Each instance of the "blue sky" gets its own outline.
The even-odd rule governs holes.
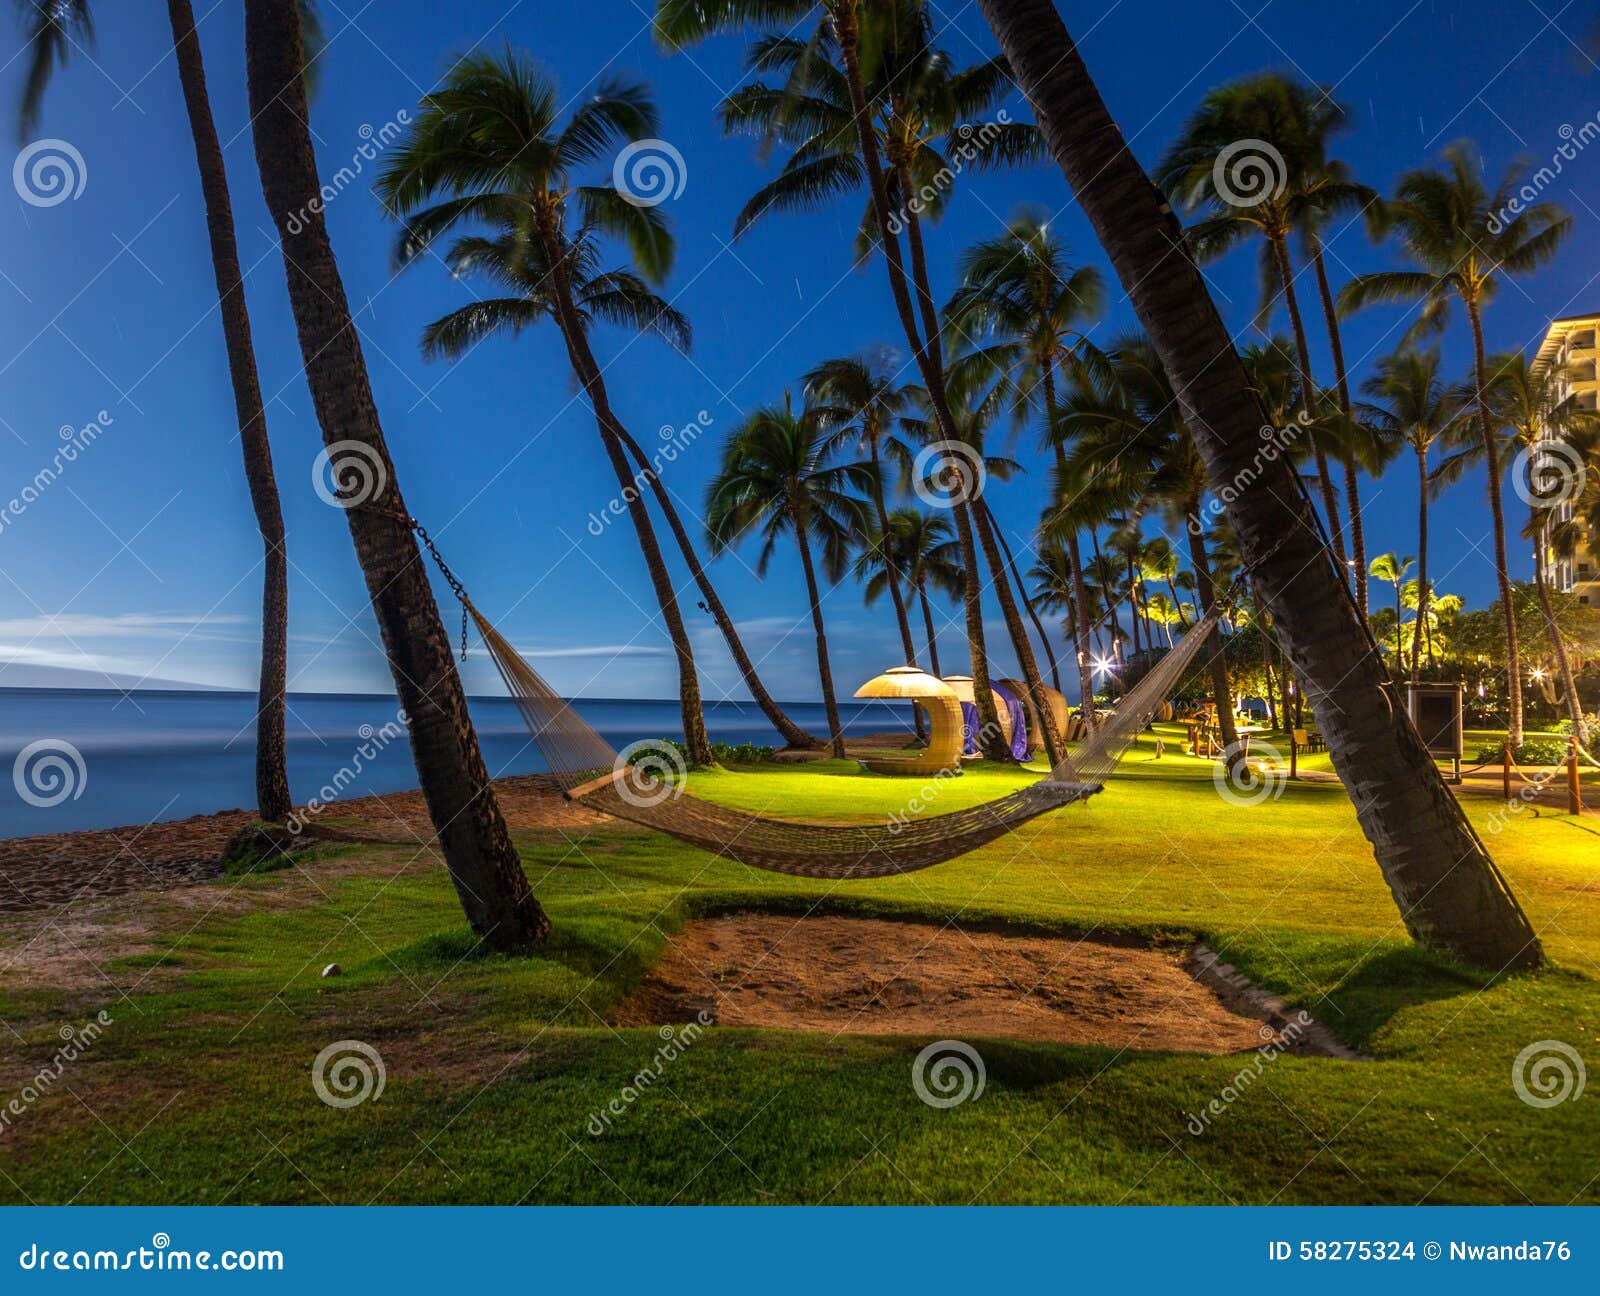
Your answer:
[[[193,159],[161,4],[100,4],[98,45],[58,75],[37,136],[66,140],[82,155],[87,181],[77,198],[41,209],[8,192],[0,203],[0,496],[10,496],[56,457],[63,432],[109,416],[95,441],[0,533],[0,684],[32,682],[46,666],[243,688],[254,685],[260,547],[248,509]],[[861,205],[852,197],[824,216],[775,218],[731,245],[732,217],[771,170],[750,139],[722,139],[712,110],[739,78],[740,42],[728,38],[670,58],[651,47],[644,0],[589,0],[584,4],[324,0],[329,37],[313,120],[325,179],[428,89],[450,55],[475,45],[524,47],[548,65],[574,102],[605,72],[631,72],[655,85],[666,137],[686,159],[685,192],[667,206],[680,244],[668,292],[697,329],[693,357],[603,331],[595,339],[618,411],[643,442],[706,414],[710,427],[667,480],[685,508],[698,508],[720,439],[749,406],[776,398],[816,361],[897,338],[880,265],[854,271],[847,248]],[[676,678],[629,528],[586,529],[616,488],[552,330],[484,345],[455,365],[423,363],[416,341],[421,325],[468,298],[435,262],[393,276],[390,233],[363,179],[332,201],[327,215],[403,490],[483,607],[561,690],[589,696],[665,696]],[[1600,83],[1578,51],[1591,7],[1524,0],[1146,3],[1062,7],[1133,150],[1150,164],[1211,85],[1264,68],[1290,68],[1335,87],[1354,119],[1338,153],[1380,190],[1460,136],[1476,141],[1494,175],[1519,154],[1541,163],[1600,108]],[[312,466],[321,443],[300,368],[281,264],[250,151],[239,5],[199,4],[214,110],[225,148],[291,551],[291,689],[383,691],[390,682],[343,517],[312,490]],[[1600,149],[1570,162],[1547,195],[1573,211],[1577,228],[1555,265],[1501,295],[1487,321],[1491,349],[1533,345],[1549,318],[1600,306],[1596,252]],[[815,663],[796,558],[784,551],[759,583],[740,554],[719,559],[713,575],[778,697],[816,697]],[[1078,259],[1106,264],[1057,171],[966,178],[929,243],[937,290],[948,290],[953,256],[1025,201],[1048,206]],[[1492,596],[1481,478],[1467,478],[1437,508],[1432,566],[1439,586],[1480,605]],[[842,688],[900,659],[891,613],[842,586],[824,604]],[[1367,490],[1369,551],[1413,551],[1415,477],[1406,463]],[[1254,254],[1240,251],[1209,273],[1231,327],[1246,331],[1254,305]],[[1027,444],[1028,474],[990,497],[1020,548],[1042,500],[1044,474]],[[1348,324],[1345,350],[1358,378],[1405,326],[1402,312],[1380,308]],[[744,696],[709,619],[695,610],[692,586],[685,609],[696,631],[709,696]],[[944,46],[969,61],[994,49],[975,6],[940,3]],[[1399,263],[1351,227],[1331,247],[1334,279]],[[21,67],[14,36],[0,80],[0,103],[15,106]],[[1452,369],[1466,365],[1469,343],[1459,320],[1444,342]],[[941,630],[947,664],[965,656],[953,607]],[[1113,290],[1105,336],[1133,323],[1125,297]],[[497,692],[481,653],[468,666],[469,689]],[[1321,329],[1312,324],[1318,377],[1331,379]]]

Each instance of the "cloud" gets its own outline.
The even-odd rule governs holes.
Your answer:
[[[648,657],[662,657],[671,655],[672,651],[668,646],[622,644],[618,645],[585,645],[561,647],[516,648],[520,656],[532,659],[562,659]]]
[[[55,638],[72,640],[116,637],[168,638],[206,628],[253,625],[252,618],[237,615],[123,614],[62,613],[0,620],[0,636],[15,638]]]

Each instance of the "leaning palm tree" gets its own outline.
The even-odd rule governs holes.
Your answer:
[[[245,476],[264,552],[261,646],[255,737],[255,780],[258,815],[267,822],[285,821],[293,808],[286,767],[287,571],[285,532],[252,339],[224,161],[212,111],[192,6],[188,0],[167,0],[179,78],[198,167],[225,349],[227,354]],[[29,59],[19,120],[24,133],[36,126],[54,69],[93,34],[89,0],[21,0]],[[309,3],[300,1],[302,27],[312,20]]]
[[[1428,576],[1430,498],[1439,489],[1430,472],[1429,457],[1432,447],[1457,424],[1461,407],[1455,395],[1441,380],[1439,351],[1404,347],[1379,361],[1372,376],[1362,385],[1362,393],[1373,402],[1360,406],[1360,417],[1374,433],[1383,458],[1389,458],[1407,447],[1415,455],[1418,472],[1418,531],[1417,566],[1421,602],[1414,632],[1411,679],[1415,682],[1418,676],[1422,634],[1429,617],[1428,600],[1432,592]]]
[[[1312,375],[1307,332],[1300,309],[1290,239],[1296,228],[1316,230],[1328,214],[1362,204],[1371,193],[1353,184],[1342,169],[1326,157],[1330,139],[1346,122],[1345,110],[1327,94],[1298,80],[1274,72],[1228,83],[1209,92],[1157,167],[1161,185],[1190,210],[1203,210],[1206,216],[1187,232],[1196,257],[1203,262],[1219,257],[1248,237],[1260,236],[1262,297],[1257,315],[1263,324],[1281,293],[1296,345],[1301,399],[1308,414],[1314,412],[1316,391]],[[1325,445],[1319,436],[1314,441],[1317,478],[1335,551],[1342,564],[1346,558],[1344,532]],[[1356,501],[1350,500],[1352,534],[1356,525]],[[1320,256],[1321,238],[1314,239],[1314,255]]]
[[[403,221],[395,255],[401,265],[418,260],[438,237],[465,226],[490,228],[513,263],[507,265],[493,249],[482,248],[484,264],[500,259],[524,299],[533,290],[536,299],[515,307],[498,303],[480,315],[473,305],[439,323],[465,342],[515,323],[514,311],[555,317],[573,370],[593,409],[600,438],[629,514],[678,663],[680,708],[689,758],[695,764],[713,763],[692,649],[674,586],[627,454],[630,436],[613,410],[601,365],[591,349],[591,322],[596,316],[649,327],[686,342],[687,327],[623,271],[600,272],[593,243],[604,235],[621,242],[644,275],[659,282],[670,268],[674,244],[659,208],[641,205],[615,188],[580,184],[577,174],[631,141],[659,135],[657,110],[645,85],[607,80],[561,124],[557,86],[528,58],[509,50],[500,55],[472,54],[455,61],[440,88],[423,99],[400,141],[387,153],[375,189],[390,214]],[[481,246],[468,236],[454,250],[469,262]],[[661,499],[667,493],[647,465],[641,465]]]
[[[1038,152],[1033,127],[1004,120],[980,121],[1004,99],[1010,75],[1001,59],[960,70],[933,45],[926,5],[913,0],[722,0],[656,0],[656,39],[674,51],[720,32],[754,28],[778,32],[758,39],[745,60],[750,71],[782,75],[782,85],[753,84],[730,96],[720,111],[727,130],[756,131],[793,149],[782,175],[749,203],[736,224],[736,235],[769,209],[807,209],[864,183],[870,200],[857,255],[872,247],[881,253],[898,319],[919,372],[935,426],[946,443],[960,440],[946,389],[939,329],[921,233],[922,214],[937,215],[957,171],[1028,160]],[[1004,760],[1006,749],[990,692],[974,512],[958,501],[952,510],[967,582],[963,603],[981,732],[994,735],[991,755]],[[959,168],[939,150],[952,139],[960,140]]]
[[[1224,504],[1244,562],[1294,664],[1409,933],[1493,972],[1537,965],[1543,956],[1537,937],[1415,730],[1384,693],[1384,666],[1365,632],[1344,580],[1316,535],[1313,514],[1288,464],[1277,460],[1259,464],[1263,410],[1201,275],[1184,249],[1180,227],[1118,129],[1052,0],[978,0],[1058,163],[1094,229],[1191,418],[1195,442],[1213,489],[1254,481]]]
[[[345,493],[345,513],[405,715],[421,788],[451,880],[473,929],[489,948],[504,951],[528,950],[548,933],[549,922],[530,889],[487,774],[463,689],[386,445],[354,321],[320,207],[305,200],[321,191],[308,124],[300,17],[294,0],[246,0],[245,25],[249,101],[256,158],[266,205],[277,226],[305,372],[326,446],[352,455],[369,470],[370,489]]]
[[[1003,233],[967,248],[958,262],[959,285],[946,308],[946,329],[954,335],[958,358],[951,367],[957,381],[972,381],[961,370],[1004,383],[1014,421],[1020,426],[1040,416],[1038,431],[1054,452],[1058,470],[1066,454],[1057,434],[1059,371],[1091,362],[1094,356],[1085,329],[1104,312],[1104,284],[1096,268],[1071,264],[1061,238],[1051,233],[1045,213],[1026,208],[1014,216]],[[1082,583],[1082,556],[1077,526],[1065,526],[1063,539],[1066,558]],[[1092,696],[1092,668],[1086,652],[1077,654],[1080,695]],[[1070,638],[1077,644],[1087,641],[1087,627],[1074,622]],[[1088,605],[1080,589],[1069,605],[1074,617]]]
[[[1514,617],[1503,508],[1500,454],[1490,408],[1489,377],[1482,326],[1483,310],[1506,281],[1531,272],[1550,261],[1573,226],[1571,218],[1553,203],[1520,204],[1516,215],[1509,215],[1524,171],[1520,165],[1511,167],[1491,194],[1472,148],[1457,143],[1443,151],[1443,167],[1414,170],[1402,176],[1384,215],[1416,269],[1367,273],[1346,284],[1339,297],[1340,311],[1347,313],[1371,304],[1422,302],[1421,313],[1409,332],[1414,336],[1443,329],[1453,302],[1459,302],[1469,322],[1474,350],[1474,392],[1482,451],[1487,469],[1496,574],[1507,631],[1510,741],[1521,744],[1523,727],[1520,654]]]
[[[829,463],[830,444],[825,421],[813,410],[796,411],[787,392],[782,404],[755,409],[730,435],[718,471],[707,489],[706,528],[714,553],[726,550],[754,531],[763,541],[755,571],[763,577],[781,536],[793,535],[801,559],[815,636],[818,667],[833,754],[842,759],[846,755],[830,662],[813,546],[820,546],[823,574],[834,584],[846,574],[851,540],[860,529],[867,508],[861,496],[875,488],[875,474],[869,462]]]
[[[1395,633],[1395,680],[1400,679],[1404,673],[1403,650],[1403,633],[1402,588],[1409,576],[1415,561],[1411,556],[1402,557],[1396,553],[1390,552],[1373,557],[1368,574],[1373,578],[1392,585],[1394,593]]]

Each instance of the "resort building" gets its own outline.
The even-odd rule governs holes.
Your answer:
[[[1600,333],[1600,313],[1556,319],[1551,323],[1534,361],[1537,369],[1553,368],[1560,377],[1563,395],[1575,395],[1579,404],[1589,409],[1600,408],[1600,379],[1597,375],[1597,337]],[[1600,536],[1585,528],[1571,560],[1549,557],[1547,570],[1556,589],[1576,595],[1585,605],[1600,607]],[[1573,516],[1571,503],[1559,506],[1556,517],[1564,522]]]

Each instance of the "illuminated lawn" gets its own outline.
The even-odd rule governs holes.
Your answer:
[[[1204,763],[1170,754],[1156,762],[1145,739],[1103,796],[1049,816],[963,860],[895,880],[835,885],[759,874],[630,827],[521,835],[524,863],[558,933],[540,958],[513,961],[476,954],[444,872],[397,848],[345,847],[293,872],[250,879],[246,912],[188,910],[170,926],[170,955],[103,950],[104,993],[4,990],[3,1014],[19,1031],[3,1049],[9,1092],[54,1051],[57,1028],[106,1006],[116,1022],[54,1088],[9,1125],[0,1146],[0,1196],[13,1201],[984,1202],[1600,1202],[1598,1091],[1544,1110],[1519,1100],[1510,1077],[1523,1047],[1553,1038],[1600,1062],[1600,832],[1595,824],[1530,810],[1488,840],[1556,962],[1550,971],[1493,984],[1412,950],[1341,788],[1304,782],[1253,808],[1223,802]],[[892,913],[1208,940],[1259,983],[1304,1006],[1373,1063],[1277,1058],[1197,1137],[1186,1125],[1254,1057],[1209,1058],[979,1039],[988,1085],[979,1099],[946,1111],[924,1106],[910,1086],[910,1062],[926,1039],[860,1039],[712,1029],[688,1046],[600,1136],[586,1127],[662,1045],[655,1029],[614,1030],[601,1022],[687,916],[739,907]],[[746,809],[804,817],[887,817],[920,787],[831,765],[696,776],[695,792]],[[341,1111],[312,1092],[311,1059],[339,1039],[365,1040],[385,1059],[382,1097]],[[1027,775],[978,771],[937,785],[936,810],[987,800]],[[1495,802],[1469,799],[1468,810],[1485,834]],[[319,979],[332,960],[346,975]]]

